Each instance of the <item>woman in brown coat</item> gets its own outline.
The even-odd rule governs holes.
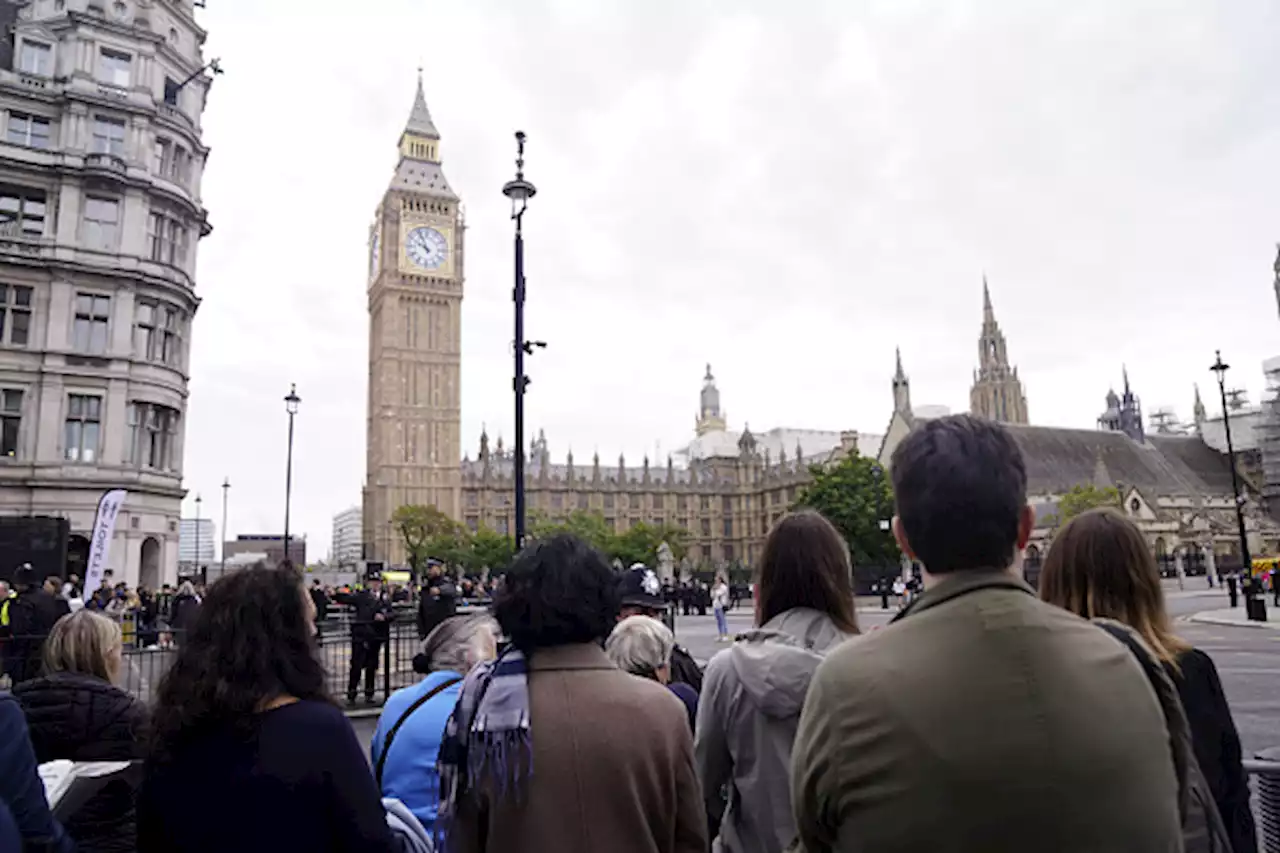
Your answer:
[[[441,796],[436,845],[448,853],[548,851],[567,853],[704,853],[708,842],[686,713],[679,700],[660,684],[619,671],[606,656],[601,644],[615,623],[618,606],[615,577],[604,558],[580,540],[564,534],[533,545],[517,557],[494,601],[494,614],[512,646],[494,662],[478,666],[466,678],[458,705],[447,726],[440,754]]]

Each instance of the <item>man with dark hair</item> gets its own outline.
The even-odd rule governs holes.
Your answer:
[[[959,853],[1000,853],[1033,849],[1109,851],[1175,851],[1181,849],[1178,783],[1164,716],[1139,665],[1127,649],[1091,623],[1038,600],[1020,576],[1020,558],[1035,522],[1026,500],[1026,470],[1021,451],[1005,427],[966,415],[925,421],[905,438],[892,456],[892,475],[898,512],[892,527],[903,552],[923,564],[923,593],[887,627],[834,650],[819,668],[808,695],[793,749],[792,797],[800,839],[807,853],[851,849],[867,852],[942,848]]]
[[[619,606],[616,575],[600,553],[574,536],[557,535],[530,545],[515,558],[494,601],[493,614],[512,644],[494,663],[481,664],[468,675],[439,750],[440,786],[438,824],[447,828],[439,849],[486,850],[522,853],[563,850],[668,853],[705,853],[708,845],[687,714],[680,700],[660,683],[623,672],[607,657],[601,644],[614,628]]]

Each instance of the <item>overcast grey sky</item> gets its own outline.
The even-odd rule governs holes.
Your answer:
[[[681,447],[691,434],[704,362],[712,362],[731,426],[883,430],[890,416],[894,346],[901,346],[914,401],[965,409],[976,358],[984,271],[1036,424],[1091,427],[1124,363],[1147,409],[1170,404],[1189,419],[1194,381],[1208,394],[1215,347],[1233,364],[1232,383],[1262,394],[1261,359],[1280,352],[1271,268],[1280,234],[1280,51],[1280,4],[1274,0],[1075,2],[690,2],[686,0],[379,0],[358,5],[319,0],[208,0],[208,56],[223,60],[203,121],[211,153],[203,189],[215,231],[201,245],[185,467],[187,487],[217,519],[221,478],[231,478],[230,532],[279,532],[282,522],[286,420],[282,398],[294,381],[303,400],[297,424],[293,529],[307,533],[313,559],[329,552],[332,513],[359,502],[365,462],[367,226],[390,178],[421,63],[447,175],[467,206],[469,231],[463,323],[463,442],[474,457],[482,424],[510,441],[511,227],[500,185],[513,174],[513,130],[529,133],[527,174],[539,187],[527,217],[528,333],[551,344],[530,362],[529,425],[545,429],[553,455],[635,460]]]

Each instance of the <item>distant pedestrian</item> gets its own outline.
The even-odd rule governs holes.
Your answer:
[[[718,576],[711,592],[711,601],[718,632],[717,642],[726,642],[730,640],[727,622],[726,611],[729,605],[729,589],[723,576]]]
[[[42,669],[42,655],[45,639],[61,614],[57,599],[37,580],[35,572],[29,564],[25,564],[15,571],[13,587],[16,595],[8,602],[9,625],[12,636],[5,648],[5,666],[13,684],[38,676]]]
[[[348,704],[355,704],[362,672],[364,679],[364,698],[366,703],[373,703],[380,652],[389,635],[389,627],[393,612],[390,597],[382,587],[382,577],[374,573],[367,578],[367,588],[353,593],[337,595],[337,600],[351,608],[350,636],[351,642],[349,673],[346,695]]]

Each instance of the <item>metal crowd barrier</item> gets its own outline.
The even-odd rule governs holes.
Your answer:
[[[1255,759],[1244,761],[1245,769],[1251,775],[1253,806],[1260,849],[1265,853],[1280,853],[1280,747],[1264,750],[1256,755]]]

